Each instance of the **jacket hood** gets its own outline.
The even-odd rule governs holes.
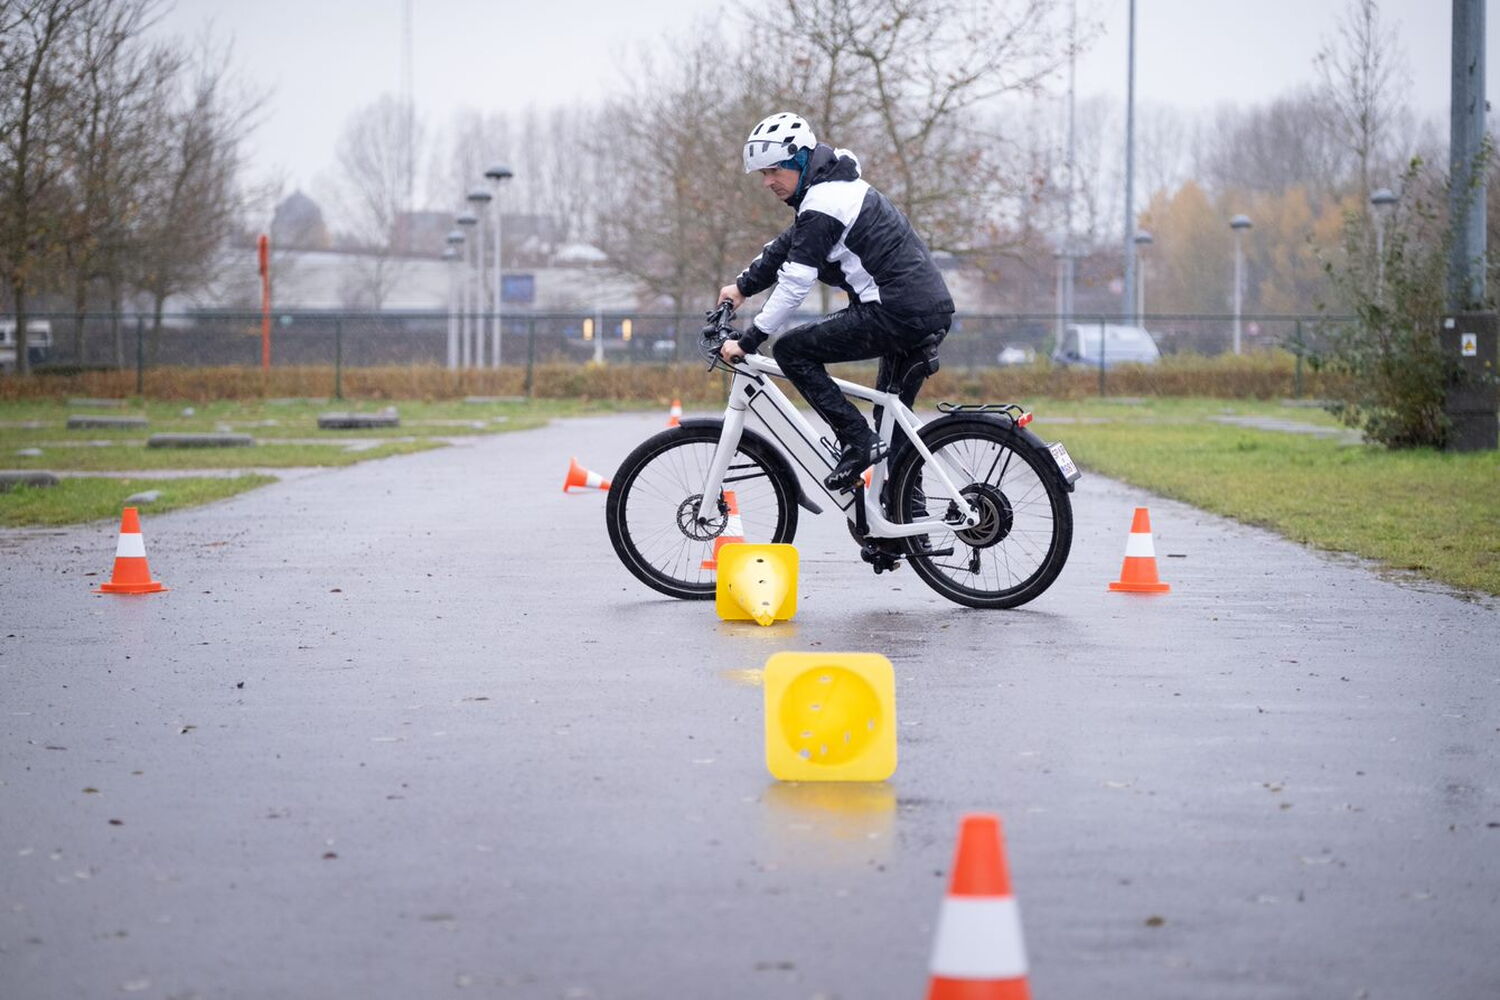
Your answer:
[[[828,181],[852,181],[860,178],[859,162],[853,153],[846,149],[836,149],[824,143],[818,143],[811,153],[806,172],[806,180],[786,203],[795,209],[799,207],[808,189],[814,185]]]

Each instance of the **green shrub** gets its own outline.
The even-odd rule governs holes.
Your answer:
[[[1446,307],[1447,267],[1452,235],[1438,199],[1446,200],[1445,185],[1432,176],[1420,159],[1414,159],[1402,177],[1402,197],[1386,228],[1383,253],[1376,252],[1370,215],[1361,207],[1346,214],[1341,257],[1323,265],[1355,321],[1324,328],[1321,348],[1310,357],[1315,366],[1345,378],[1333,382],[1329,410],[1343,422],[1362,431],[1367,440],[1392,448],[1444,447],[1452,428],[1444,409],[1446,387],[1457,374],[1455,363],[1440,352],[1439,329]]]

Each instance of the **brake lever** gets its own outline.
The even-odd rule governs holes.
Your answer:
[[[730,339],[737,339],[730,336],[736,332],[730,324],[735,312],[734,304],[726,299],[716,307],[705,314],[706,323],[701,333],[701,343],[709,362],[707,371],[712,371],[721,364],[722,360],[719,352],[724,342]]]

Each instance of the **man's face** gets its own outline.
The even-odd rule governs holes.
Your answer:
[[[800,174],[797,170],[773,167],[760,169],[763,186],[773,192],[779,200],[785,201],[792,196],[796,189]]]

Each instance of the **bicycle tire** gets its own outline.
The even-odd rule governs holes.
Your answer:
[[[942,458],[951,475],[960,468],[977,474],[968,481],[957,482],[959,492],[979,503],[983,520],[976,528],[907,540],[907,558],[915,572],[934,590],[956,603],[975,608],[1000,609],[1017,607],[1038,597],[1053,583],[1065,565],[1071,547],[1073,516],[1067,488],[1050,455],[1020,432],[996,419],[962,417],[935,421],[922,429],[922,438],[935,458]],[[926,460],[912,448],[892,476],[893,494],[901,499],[896,517],[904,523],[916,519],[923,504],[931,514],[941,514],[952,498],[916,491],[938,487],[935,476],[921,476]],[[951,546],[952,555],[930,554]]]
[[[727,517],[703,530],[683,519],[695,508],[722,429],[720,422],[672,427],[646,440],[628,455],[614,476],[605,507],[608,534],[619,559],[632,574],[652,588],[675,598],[693,600],[712,599],[715,594],[715,570],[702,565],[714,555],[714,541],[729,526]],[[736,492],[745,541],[752,543],[790,543],[796,534],[798,485],[789,480],[781,457],[770,445],[748,433],[742,437],[725,478],[725,490]]]

